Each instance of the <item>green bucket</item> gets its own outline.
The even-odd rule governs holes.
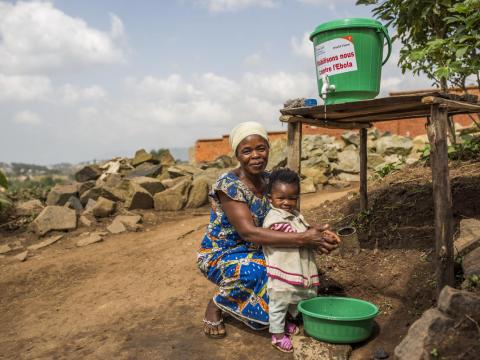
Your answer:
[[[375,98],[380,92],[381,68],[387,61],[391,53],[391,40],[385,27],[378,21],[366,18],[348,18],[324,23],[318,26],[310,36],[310,40],[313,41],[315,52],[315,60],[317,72],[317,81],[319,93],[327,105]],[[387,41],[388,51],[386,58],[382,61],[384,44],[385,39]]]
[[[378,308],[373,304],[359,299],[343,297],[318,297],[302,301],[298,304],[298,309],[302,314],[305,332],[309,335],[319,340],[334,343],[354,343],[362,341],[366,339],[371,335],[375,318],[378,313]]]

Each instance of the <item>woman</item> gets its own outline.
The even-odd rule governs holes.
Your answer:
[[[254,122],[244,122],[234,128],[230,135],[230,143],[240,166],[236,169],[221,176],[213,186],[210,196],[212,200],[212,207],[210,223],[198,254],[197,264],[207,278],[218,285],[219,289],[207,305],[204,321],[204,332],[208,337],[219,338],[226,335],[222,312],[226,312],[257,331],[268,327],[268,305],[266,264],[261,245],[289,247],[309,246],[327,254],[338,246],[335,235],[326,231],[327,227],[314,226],[303,233],[285,233],[262,228],[263,221],[269,209],[269,204],[266,194],[268,175],[265,171],[268,162],[269,146],[267,133],[261,124]]]

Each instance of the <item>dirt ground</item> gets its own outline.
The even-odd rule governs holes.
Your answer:
[[[233,359],[243,359],[247,353],[252,358],[286,359],[292,356],[279,353],[270,346],[268,332],[254,332],[235,321],[227,321],[228,338],[213,341],[203,336],[201,323],[205,306],[216,287],[200,274],[195,265],[196,253],[208,222],[208,215],[188,214],[170,214],[158,225],[146,228],[144,232],[113,235],[108,236],[103,242],[80,248],[75,247],[76,237],[69,237],[36,252],[25,263],[8,256],[0,259],[0,359]],[[332,200],[344,195],[346,191],[337,193],[316,194],[304,197],[303,206],[310,207],[326,199]]]

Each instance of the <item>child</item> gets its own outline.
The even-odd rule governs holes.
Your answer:
[[[272,335],[272,346],[283,352],[293,352],[293,347],[290,336],[298,333],[298,329],[294,323],[285,322],[287,310],[294,319],[298,315],[297,304],[302,300],[311,298],[316,296],[319,283],[318,271],[314,261],[314,257],[311,249],[305,248],[263,246],[263,250],[266,259],[268,280],[267,289],[269,296],[269,330]],[[268,188],[268,196],[271,203],[271,208],[264,221],[263,227],[285,232],[305,232],[309,226],[302,215],[296,210],[300,189],[300,179],[297,173],[287,168],[273,170],[270,176]]]

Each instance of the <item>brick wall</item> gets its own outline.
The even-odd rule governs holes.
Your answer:
[[[195,162],[202,162],[211,161],[221,155],[230,154],[231,151],[228,136],[223,134],[222,138],[210,139],[201,139],[196,141],[195,146]],[[378,122],[374,123],[375,127],[382,132],[391,132],[389,133],[413,137],[420,135],[426,134],[426,118],[416,118],[414,119],[408,119],[392,121]],[[303,124],[303,135],[318,135],[325,134],[339,138],[345,130],[321,128]],[[471,118],[467,115],[454,115],[454,121],[463,126],[469,126],[472,122]],[[281,138],[286,138],[286,131],[278,131],[274,132],[269,132],[269,137],[272,142]],[[479,90],[470,88],[468,92],[479,95]],[[401,93],[393,93],[390,95],[398,95]],[[478,120],[478,115],[474,117]]]

